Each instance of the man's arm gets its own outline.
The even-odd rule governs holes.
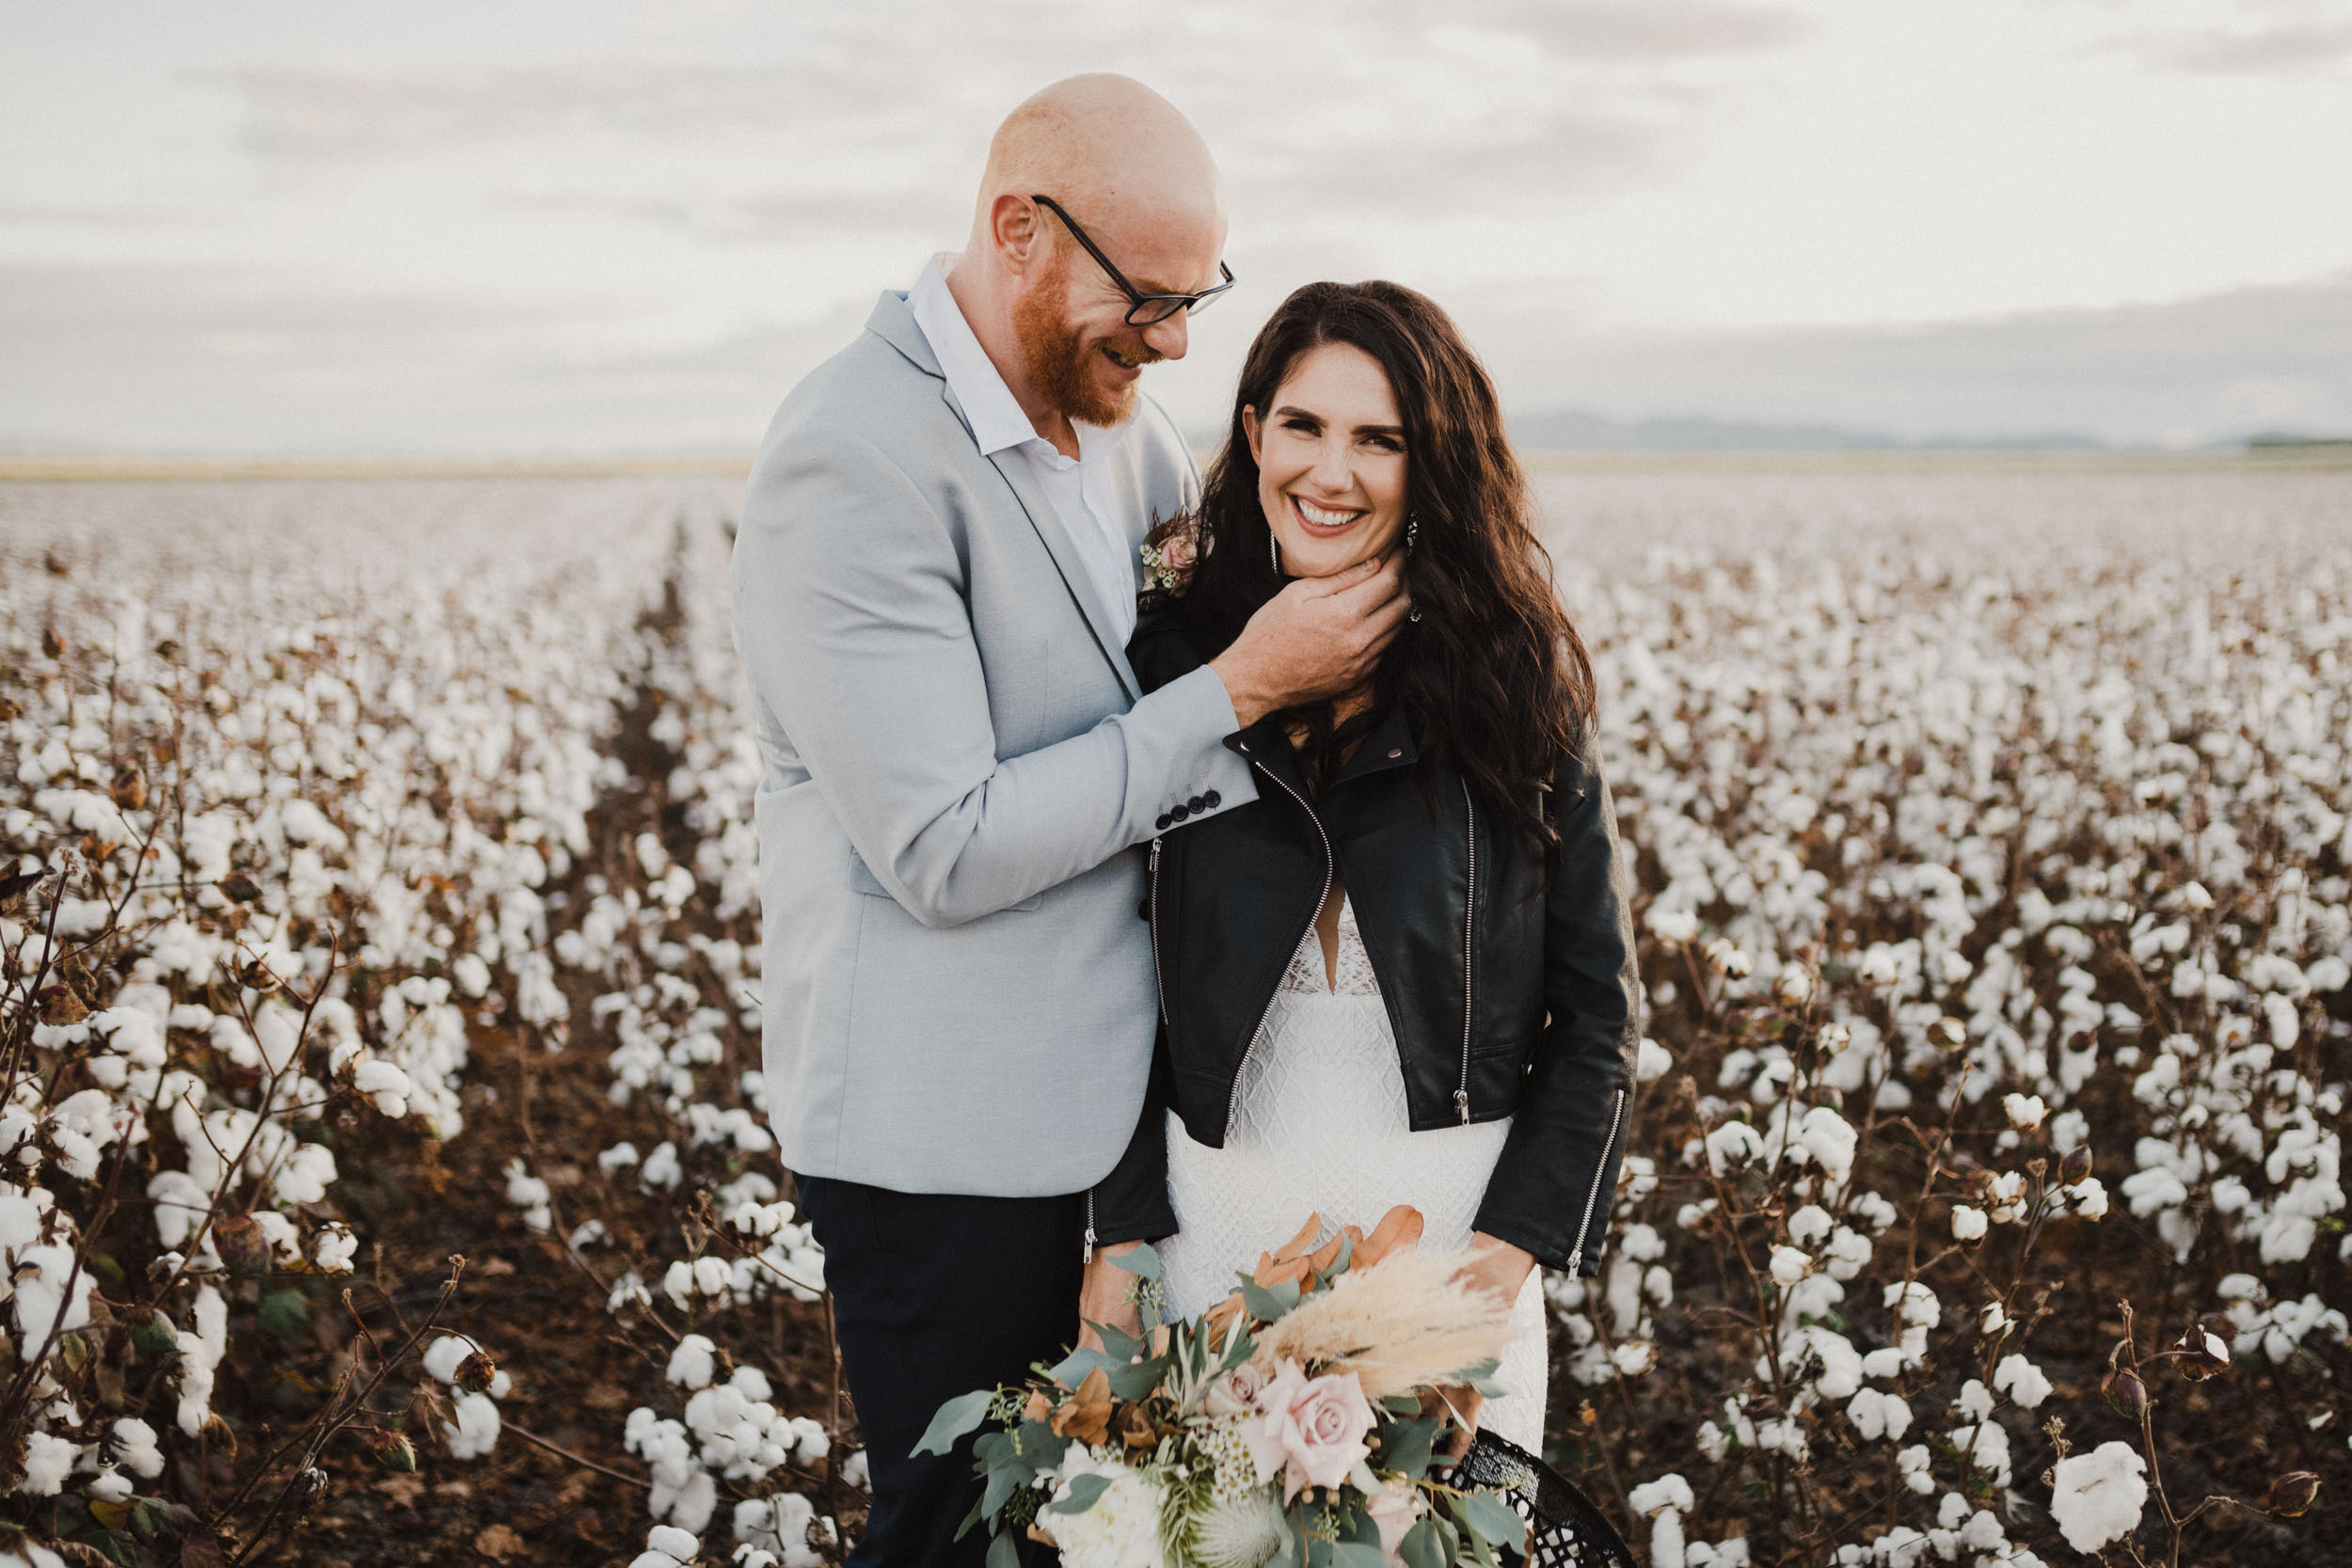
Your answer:
[[[1221,744],[1240,725],[1217,673],[1204,668],[1165,687],[1082,735],[1022,756],[999,760],[958,557],[946,528],[916,486],[870,442],[818,431],[790,436],[759,466],[738,534],[732,571],[736,639],[755,695],[774,712],[861,858],[900,904],[927,926],[949,927],[993,912],[1083,873],[1151,833],[1169,805],[1215,788],[1227,807],[1255,797],[1246,765]]]

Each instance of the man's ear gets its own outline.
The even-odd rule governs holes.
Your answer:
[[[1242,421],[1247,441],[1253,463],[1262,466],[1262,424],[1254,405],[1246,404],[1242,411]]]
[[[1000,193],[990,205],[990,237],[1009,270],[1017,276],[1026,272],[1041,247],[1048,243],[1041,229],[1041,213],[1035,203],[1013,192]]]

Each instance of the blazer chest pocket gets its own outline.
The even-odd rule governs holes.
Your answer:
[[[895,900],[894,895],[875,876],[855,849],[850,850],[850,866],[849,884],[853,891],[869,895]],[[1008,906],[1008,911],[1034,911],[1041,905],[1041,895],[1034,895]]]

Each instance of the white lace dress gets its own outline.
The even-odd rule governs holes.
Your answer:
[[[1393,1034],[1349,901],[1339,911],[1336,987],[1327,984],[1323,949],[1312,927],[1303,936],[1240,1074],[1229,1135],[1222,1149],[1194,1142],[1172,1112],[1168,1126],[1169,1187],[1180,1231],[1158,1246],[1169,1306],[1176,1314],[1193,1316],[1224,1299],[1262,1256],[1289,1241],[1311,1212],[1322,1215],[1326,1239],[1351,1223],[1368,1232],[1391,1207],[1408,1203],[1424,1216],[1423,1246],[1449,1250],[1467,1244],[1489,1178],[1510,1128],[1508,1119],[1413,1132]],[[1496,1374],[1508,1394],[1486,1402],[1480,1425],[1540,1454],[1547,1378],[1545,1298],[1535,1271],[1514,1305],[1515,1334]]]

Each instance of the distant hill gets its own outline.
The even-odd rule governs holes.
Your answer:
[[[1619,451],[2101,451],[2108,445],[2080,433],[2042,433],[2000,436],[1909,439],[1883,431],[1830,425],[1745,422],[1692,416],[1626,420],[1575,408],[1531,412],[1511,417],[1507,422],[1514,443],[1531,450]]]

